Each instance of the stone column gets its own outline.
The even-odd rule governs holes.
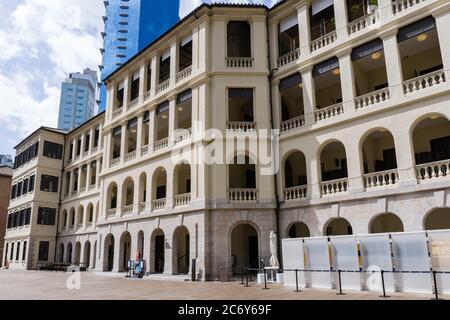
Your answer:
[[[120,162],[123,164],[125,161],[125,156],[127,152],[127,125],[125,124],[123,124],[121,128],[121,145]]]
[[[362,178],[363,172],[362,160],[360,156],[361,152],[359,149],[359,145],[354,140],[351,136],[347,141],[343,142],[344,144],[346,154],[349,185],[348,189],[350,193],[360,193],[365,191]]]
[[[394,16],[393,14],[392,1],[393,0],[378,0],[378,4],[380,21],[383,25],[384,24],[388,21],[392,20]]]
[[[155,88],[158,83],[159,66],[158,59],[159,58],[157,54],[153,54],[151,58],[151,73],[150,77],[151,81],[150,80],[151,88],[150,86],[151,93],[151,97],[154,97],[155,95]]]
[[[90,138],[88,144],[89,142],[89,154],[92,154],[93,149],[93,145],[95,133],[95,129],[93,128],[92,127],[89,131],[89,136]]]
[[[450,14],[447,8],[441,12],[438,12],[433,15],[435,19],[437,28],[440,49],[443,63],[443,67],[445,71],[445,76],[448,82],[450,78],[450,37],[447,33],[450,25]]]
[[[321,197],[321,191],[320,185],[321,181],[320,166],[320,157],[318,160],[316,153],[312,150],[305,150],[305,159],[307,164],[307,168],[306,170],[307,174],[308,186],[308,194],[310,199],[316,199]]]
[[[152,151],[154,147],[155,139],[155,130],[156,126],[155,125],[156,117],[156,113],[155,109],[154,109],[150,111],[149,118],[149,152],[153,152]]]
[[[74,171],[72,170],[70,171],[69,186],[69,199],[72,196],[73,192],[73,187]]]
[[[403,82],[402,63],[397,40],[397,29],[389,32],[382,35],[381,36],[383,43],[386,60],[386,69],[391,99],[393,103],[403,97],[404,93],[403,90]]]
[[[301,5],[296,7],[298,16],[299,37],[300,41],[300,52],[302,57],[308,57],[310,54],[310,43],[311,41],[310,28],[309,7],[304,3]]]
[[[143,143],[143,114],[140,114],[138,117],[137,130],[137,134],[136,153],[136,157],[139,158],[141,157],[141,151]]]
[[[399,182],[400,186],[417,185],[417,179],[415,169],[415,162],[413,142],[409,132],[408,128],[402,126],[392,127],[392,134],[394,138],[396,154],[397,158],[397,164],[399,176]]]
[[[334,5],[334,8],[336,25],[336,29],[338,40],[339,41],[345,41],[348,37],[347,25],[348,21],[347,14],[347,9],[346,0],[335,0],[333,1]]]
[[[351,49],[336,53],[339,59],[340,77],[343,103],[344,111],[347,114],[355,112],[355,106],[354,102],[356,97],[356,93],[353,68],[351,57]]]
[[[86,176],[86,189],[88,192],[90,185],[91,187],[91,162],[89,162],[85,165],[87,165]]]
[[[139,73],[140,71],[139,86],[139,105],[141,105],[144,101],[144,95],[146,91],[147,75],[147,61],[143,60],[141,63]]]
[[[175,136],[176,120],[177,122],[176,115],[176,96],[174,95],[170,97],[169,98],[169,121],[168,128],[169,146],[172,146],[174,143]]]
[[[272,80],[272,86],[270,90],[272,90],[272,96],[273,102],[272,100],[274,110],[272,111],[274,115],[273,122],[273,128],[276,129],[280,129],[281,124],[282,120],[282,114],[281,99],[280,95],[279,82],[278,80],[274,80],[273,82]]]
[[[313,66],[308,67],[301,70],[303,89],[303,99],[304,105],[305,121],[306,125],[311,125],[315,123],[315,115],[316,103],[315,88],[314,79],[312,74]]]
[[[130,101],[131,93],[131,76],[132,75],[128,74],[125,76],[124,83],[124,99],[123,106],[126,110]]]
[[[278,44],[278,26],[279,22],[280,21],[276,20],[271,23],[269,27],[270,33],[270,49],[269,47],[271,54],[271,63],[272,69],[278,67],[278,59],[279,55]]]
[[[178,71],[178,46],[177,39],[175,38],[171,40],[170,41],[170,86],[172,87],[176,82],[176,75]]]

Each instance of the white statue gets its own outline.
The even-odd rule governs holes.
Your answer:
[[[270,234],[270,251],[271,255],[270,262],[271,267],[275,268],[279,268],[279,262],[277,256],[277,240],[276,233],[273,231],[271,231]]]

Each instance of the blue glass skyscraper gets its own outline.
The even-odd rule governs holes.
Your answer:
[[[71,73],[67,79],[62,83],[61,90],[61,94],[59,110],[58,128],[62,130],[69,131],[77,127],[94,116],[96,110],[97,80],[97,72],[86,68],[82,73]]]
[[[101,74],[101,79],[105,78],[169,28],[179,20],[179,0],[165,0],[161,1],[155,0],[105,0],[106,16],[102,17],[105,23],[105,29],[102,34],[104,41],[104,46],[101,50],[103,57],[102,65],[100,66]],[[102,111],[105,107],[106,93],[102,85],[100,96],[100,108]]]

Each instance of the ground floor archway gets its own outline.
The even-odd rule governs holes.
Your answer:
[[[342,218],[335,218],[331,220],[330,220],[326,226],[325,228],[325,232],[324,232],[326,236],[335,236],[348,235],[352,235],[353,233],[353,229],[351,225],[346,219]]]
[[[231,235],[231,266],[233,274],[241,274],[244,267],[258,268],[259,264],[259,248],[258,233],[256,229],[251,225],[247,223],[243,223],[238,225],[233,228]]]
[[[189,274],[190,248],[190,235],[188,229],[183,226],[178,228],[174,231],[173,238],[172,246],[173,262],[173,274]]]
[[[120,242],[120,253],[119,257],[120,257],[119,271],[124,271],[128,270],[128,263],[131,259],[131,236],[129,232],[124,232],[121,237]]]
[[[91,246],[89,241],[86,241],[84,245],[83,259],[82,264],[83,262],[83,267],[84,267],[88,268],[90,264],[90,260]]]
[[[155,273],[164,273],[165,257],[165,237],[164,233],[161,229],[157,229],[152,233],[151,240],[151,254],[150,261],[152,262],[150,266],[150,272]]]
[[[72,249],[73,251],[72,243],[68,243],[67,247],[66,258],[66,262],[70,264],[72,263]]]
[[[396,215],[392,213],[384,213],[377,216],[372,222],[369,228],[370,233],[383,233],[400,232],[404,232],[404,227],[402,222],[400,218]]]
[[[310,237],[310,231],[308,227],[305,223],[301,222],[297,222],[292,224],[291,224],[288,229],[288,234],[289,238],[303,238]]]
[[[433,210],[431,212],[427,214],[424,220],[424,229],[427,230],[439,230],[450,229],[450,208],[441,208]]]
[[[104,271],[108,271],[109,272],[113,270],[114,262],[114,237],[112,234],[108,234],[105,239],[104,250]]]

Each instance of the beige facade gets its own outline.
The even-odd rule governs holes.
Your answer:
[[[57,261],[84,265],[95,270],[122,272],[138,250],[142,253],[148,273],[190,274],[194,258],[199,279],[225,279],[249,266],[257,267],[260,259],[270,260],[269,233],[277,229],[281,238],[310,236],[449,228],[450,156],[448,140],[450,136],[449,101],[450,40],[443,34],[450,23],[450,7],[448,1],[426,0],[417,3],[379,0],[377,6],[360,7],[349,0],[339,0],[320,11],[317,2],[287,0],[268,10],[264,6],[203,5],[167,32],[107,79],[107,109],[104,113],[64,136],[64,161],[61,179],[58,232],[54,234]],[[260,153],[266,145],[276,145],[276,152],[271,160],[279,163],[279,170],[269,174]],[[280,134],[274,144],[271,136],[254,136],[264,130],[278,129]],[[182,160],[173,155],[184,150],[195,150],[195,155]],[[19,230],[7,230],[6,241],[16,241]],[[205,163],[205,155],[211,155],[223,162]],[[24,169],[14,171],[14,181],[21,177]],[[28,268],[34,268],[36,261],[30,258]],[[12,202],[9,212],[20,206]],[[237,145],[236,149],[222,148]]]

